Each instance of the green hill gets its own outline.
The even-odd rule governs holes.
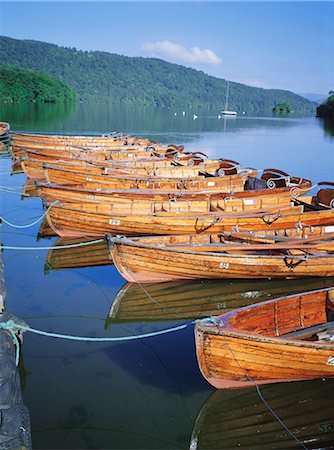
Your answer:
[[[11,65],[0,65],[0,98],[4,101],[10,102],[23,101],[30,101],[38,103],[49,103],[70,102],[74,102],[76,98],[74,92],[62,82],[53,78],[46,74],[27,69],[18,68]]]
[[[80,101],[109,101],[120,104],[129,105],[179,107],[216,108],[217,112],[221,110],[225,102],[226,80],[216,78],[208,75],[203,72],[154,58],[129,57],[97,51],[78,51],[74,48],[65,48],[52,44],[29,40],[18,40],[6,37],[0,37],[0,62],[44,72],[62,81],[72,88]],[[249,113],[270,113],[275,106],[280,103],[289,103],[296,113],[314,113],[316,105],[303,97],[288,91],[250,87],[239,83],[230,82],[229,97],[229,109]]]

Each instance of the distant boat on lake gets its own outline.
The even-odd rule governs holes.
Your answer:
[[[219,113],[223,116],[234,116],[234,118],[237,114],[237,112],[236,111],[232,111],[228,110],[228,104],[229,86],[229,81],[227,81],[227,88],[226,97],[225,106],[224,110]]]

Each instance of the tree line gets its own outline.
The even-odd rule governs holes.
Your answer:
[[[68,85],[76,94],[78,101],[89,101],[110,102],[124,105],[195,108],[215,108],[218,112],[224,107],[227,81],[208,75],[201,71],[153,58],[130,57],[98,51],[80,51],[73,48],[60,47],[56,45],[37,41],[12,39],[4,36],[0,38],[0,59],[3,63],[44,72]],[[289,91],[257,88],[230,81],[229,94],[229,108],[240,113],[270,113],[277,104],[288,103],[296,113],[315,113],[316,105],[305,98]]]
[[[76,98],[74,92],[67,86],[63,82],[59,81],[44,73],[37,72],[33,70],[20,68],[10,65],[0,65],[0,98],[6,102],[27,102],[44,103],[75,102]]]

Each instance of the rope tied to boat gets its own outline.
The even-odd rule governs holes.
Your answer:
[[[302,263],[308,260],[308,258],[299,256],[290,255],[284,257],[284,262],[291,272],[293,272],[296,267]],[[296,259],[296,263],[295,261]]]
[[[270,226],[275,222],[282,217],[282,214],[278,213],[276,214],[265,214],[261,216],[262,219],[264,223],[268,226]]]
[[[84,242],[83,242],[71,244],[55,246],[45,247],[29,247],[9,246],[1,244],[0,245],[0,249],[5,250],[15,250],[32,251],[37,250],[35,251],[50,250],[67,249],[91,245],[103,242],[104,240],[103,238],[92,241]]]
[[[194,227],[197,234],[199,234],[207,230],[219,222],[221,218],[219,216],[215,216],[213,222],[206,226],[202,226],[200,229],[198,226],[198,224],[201,220],[204,224],[205,222],[203,218],[196,217],[195,225]]]
[[[178,326],[152,332],[136,335],[113,337],[86,337],[49,332],[40,330],[14,322],[13,320],[8,320],[8,321],[0,323],[0,328],[8,332],[12,337],[16,347],[16,366],[19,362],[19,350],[20,348],[18,339],[16,335],[17,332],[24,331],[30,332],[34,334],[55,338],[84,342],[124,342],[132,340],[142,339],[161,335],[182,330],[195,322],[189,322]]]
[[[0,215],[0,220],[9,226],[13,227],[14,228],[22,229],[29,228],[35,225],[43,219],[53,206],[60,203],[59,200],[56,200],[51,204],[49,206],[41,216],[33,222],[29,224],[25,225],[20,225],[14,224],[8,221],[1,216]]]

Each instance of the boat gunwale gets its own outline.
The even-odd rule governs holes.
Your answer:
[[[308,254],[303,257],[303,255],[268,255],[246,254],[244,255],[219,252],[202,251],[190,250],[180,248],[172,247],[173,244],[169,247],[163,244],[160,246],[152,244],[146,244],[142,242],[136,242],[135,240],[139,238],[149,239],[156,238],[158,240],[162,237],[158,235],[154,236],[132,236],[134,238],[113,236],[109,233],[107,236],[107,240],[110,245],[120,245],[118,246],[126,245],[130,247],[143,248],[155,251],[168,251],[168,252],[194,255],[205,256],[219,257],[240,258],[279,259],[283,260],[287,258],[299,259],[303,261],[306,261],[319,258],[334,258],[334,254],[328,251],[318,251],[316,255]],[[275,249],[274,244],[263,244],[263,250]],[[297,242],[295,247],[292,246],[292,249],[306,248],[308,247],[298,247]],[[233,251],[231,244],[221,244],[230,247],[229,251]],[[245,244],[245,251],[247,251],[250,244]],[[242,249],[239,248],[236,250],[242,252]],[[170,236],[175,238],[175,234]],[[187,246],[186,242],[183,246]]]
[[[334,289],[334,286],[330,287],[280,297],[253,304],[227,312],[224,314],[212,317],[203,318],[196,321],[194,332],[196,333],[209,334],[219,336],[223,338],[227,337],[271,344],[277,344],[317,349],[334,350],[334,342],[312,341],[308,341],[301,339],[294,339],[290,337],[284,337],[284,333],[280,336],[265,336],[259,333],[252,331],[240,331],[235,327],[229,324],[231,319],[241,312],[249,311],[269,304],[273,304],[281,300],[313,294],[317,294],[323,292],[328,292]],[[306,331],[308,327],[300,328],[300,330],[305,329]]]

